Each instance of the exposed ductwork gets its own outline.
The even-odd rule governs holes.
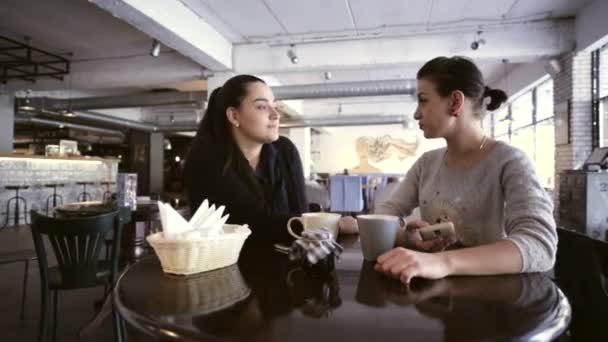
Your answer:
[[[401,95],[414,95],[415,91],[415,81],[411,80],[383,80],[379,81],[349,82],[300,85],[278,86],[272,88],[275,98],[281,100],[306,99],[329,98],[351,97],[372,96]]]
[[[85,131],[98,133],[106,135],[113,135],[117,136],[124,137],[124,133],[120,131],[116,130],[109,129],[77,124],[66,122],[62,122],[51,120],[44,119],[33,117],[26,117],[19,116],[15,117],[15,123],[31,124],[35,125],[48,126],[62,128],[71,128]]]
[[[398,124],[407,124],[408,120],[404,114],[366,114],[364,115],[342,115],[318,117],[300,117],[296,120],[285,122],[280,125],[281,128],[292,128],[315,127],[326,127],[349,126],[360,126]]]
[[[108,115],[94,112],[86,111],[79,111],[75,113],[77,119],[83,119],[91,121],[91,122],[107,124],[118,127],[122,128],[139,130],[148,131],[154,131],[156,126],[149,124],[132,120],[124,119]]]
[[[16,98],[16,104],[17,108],[23,108],[27,101],[27,107],[33,107],[39,110],[44,110],[54,112],[61,112],[69,109],[76,110],[112,109],[121,108],[153,107],[162,106],[185,106],[195,108],[203,108],[203,105],[207,98],[207,91],[191,92],[172,91],[162,91],[116,96],[88,97],[65,99],[43,97],[21,98]]]
[[[46,112],[42,114],[43,119],[36,118],[32,116],[27,116],[21,115],[16,117],[22,121],[32,119],[38,119],[38,121],[29,121],[32,123],[53,122],[55,126],[69,124],[84,127],[94,127],[89,125],[100,124],[114,126],[118,129],[131,129],[150,132],[167,132],[190,131],[196,131],[198,127],[197,122],[185,122],[172,125],[158,125],[130,120],[99,113],[87,111],[78,111],[75,117],[79,120],[86,120],[87,124],[76,123],[72,122],[75,118],[67,118],[55,113]],[[36,114],[32,112],[31,114]]]
[[[44,118],[20,117],[21,121],[27,120],[31,123],[44,124],[57,126],[62,125],[67,126],[90,127],[92,132],[95,127],[89,125],[97,124],[125,129],[129,129],[153,132],[173,132],[196,131],[198,127],[197,122],[189,122],[166,125],[161,125],[124,119],[91,111],[97,109],[161,106],[190,106],[201,109],[207,93],[203,91],[197,92],[159,91],[159,92],[136,94],[121,96],[115,96],[63,99],[43,97],[17,98],[15,102],[18,113],[39,115]],[[371,96],[402,95],[414,95],[414,82],[410,80],[385,80],[377,81],[331,83],[272,87],[275,97],[281,100]],[[334,126],[376,125],[387,124],[401,124],[406,123],[405,116],[400,114],[371,114],[360,115],[321,117],[300,117],[292,121],[286,121],[281,124],[283,128]],[[78,115],[74,118],[68,118],[60,115],[69,109]],[[103,131],[120,132],[104,128],[97,128]]]
[[[153,132],[165,132],[188,131],[196,131],[198,127],[198,123],[194,122],[181,122],[169,125],[161,125],[124,119],[104,114],[88,111],[81,111],[83,112],[78,112],[76,117],[98,122],[113,125],[124,128],[131,129]]]

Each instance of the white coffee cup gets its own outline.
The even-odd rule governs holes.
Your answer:
[[[402,221],[398,216],[380,215],[358,215],[357,219],[363,255],[365,260],[374,261],[381,255],[395,247],[397,236]]]
[[[317,229],[322,228],[327,228],[331,232],[334,239],[337,239],[339,232],[339,223],[341,216],[340,214],[333,213],[317,212],[312,213],[305,213],[300,216],[302,217],[292,217],[287,223],[288,229],[291,229],[291,222],[296,221],[300,221],[305,230]]]

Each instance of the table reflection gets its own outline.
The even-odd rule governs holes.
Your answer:
[[[571,313],[568,300],[548,276],[543,274],[482,277],[456,277],[433,281],[416,280],[407,286],[374,271],[372,264],[362,260],[357,240],[344,243],[346,249],[334,272],[318,273],[288,261],[286,257],[278,253],[250,254],[237,265],[191,277],[179,277],[163,274],[158,261],[155,257],[146,258],[133,266],[123,275],[116,290],[118,306],[124,318],[139,331],[155,337],[176,337],[186,340],[307,341],[312,340],[343,340],[352,341],[387,340],[456,341],[495,340],[550,340],[562,334],[569,324]]]

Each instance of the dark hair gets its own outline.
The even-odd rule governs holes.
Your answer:
[[[226,115],[226,110],[231,107],[239,107],[248,93],[248,86],[252,83],[260,82],[265,84],[264,80],[251,75],[237,75],[225,82],[223,86],[214,89],[209,97],[205,114],[199,126],[185,163],[195,163],[200,155],[217,151],[221,151],[223,161],[222,174],[226,173],[231,168],[244,178],[254,191],[263,197],[263,191],[254,176],[251,167],[233,137],[230,123]]]
[[[482,73],[474,63],[467,58],[456,56],[448,58],[449,57],[437,57],[427,62],[417,73],[417,79],[424,79],[432,81],[436,86],[438,93],[442,96],[449,96],[453,91],[457,90],[462,91],[465,96],[475,100],[475,108],[481,108],[484,98],[490,97],[491,101],[486,107],[486,109],[492,111],[500,107],[508,98],[505,92],[499,89],[491,89],[484,84]]]

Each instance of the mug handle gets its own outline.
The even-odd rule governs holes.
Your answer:
[[[293,217],[289,219],[287,223],[287,229],[288,231],[294,238],[299,239],[302,237],[298,235],[293,232],[291,225],[291,223],[295,220],[299,221],[304,227],[304,222],[303,222],[301,217]]]

